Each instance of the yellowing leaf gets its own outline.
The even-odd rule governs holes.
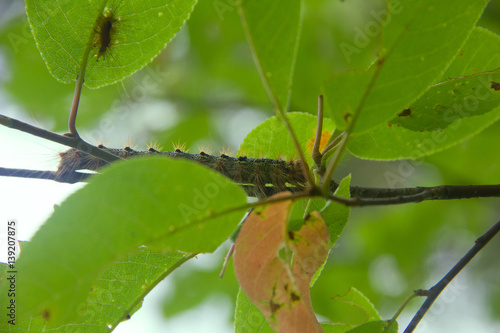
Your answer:
[[[321,132],[320,142],[319,149],[320,153],[326,147],[330,138],[332,134],[332,132],[327,130],[325,130]],[[308,153],[312,153],[313,148],[317,132],[315,132],[315,135],[309,138],[306,149]]]
[[[260,310],[273,328],[278,332],[295,333],[324,332],[317,320],[310,299],[309,288],[312,277],[327,258],[329,250],[329,237],[328,230],[323,220],[318,213],[314,212],[308,217],[299,231],[288,231],[288,221],[293,202],[289,200],[257,208],[250,215],[245,222],[236,241],[236,247],[234,259],[235,271],[241,287],[249,298]],[[280,193],[271,198],[288,197],[289,193]]]

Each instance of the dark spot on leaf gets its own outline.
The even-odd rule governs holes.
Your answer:
[[[411,116],[412,110],[410,108],[406,108],[408,109],[405,109],[397,115],[400,117],[401,117]]]
[[[295,235],[293,231],[288,231],[288,235],[290,240],[294,240],[295,239]]]
[[[496,82],[493,82],[492,80],[491,84],[491,88],[497,91],[500,90],[500,83]]]
[[[281,308],[281,304],[275,303],[272,301],[269,302],[271,313],[273,313],[277,311]]]
[[[459,56],[463,56],[464,54],[463,50],[461,50],[459,54]]]
[[[132,317],[128,314],[126,316],[127,321],[128,320]]]
[[[387,127],[392,127],[392,124],[390,123],[386,124],[389,126]]]
[[[42,314],[41,314],[44,319],[48,321],[49,319],[50,321],[51,313],[47,310],[46,309],[42,311]]]
[[[346,122],[348,122],[352,115],[351,113],[346,113],[344,116],[345,123]]]
[[[290,294],[292,302],[300,301],[300,296],[299,296],[293,292]]]

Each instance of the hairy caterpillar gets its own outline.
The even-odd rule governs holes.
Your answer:
[[[147,151],[136,151],[129,147],[122,149],[105,148],[102,144],[97,147],[123,158],[138,157],[157,155],[192,160],[217,171],[237,183],[243,184],[254,185],[254,192],[248,194],[252,196],[262,197],[289,189],[289,184],[298,189],[303,189],[307,184],[301,169],[300,162],[296,160],[288,161],[265,158],[231,157],[225,154],[218,156],[210,155],[202,151],[198,154],[192,154],[184,152],[179,149],[172,151],[161,152],[152,147]],[[59,154],[61,158],[56,174],[56,178],[62,178],[77,170],[91,170],[96,171],[109,163],[86,153],[73,148]]]
[[[120,21],[121,23],[121,18],[115,16],[116,9],[110,8],[106,8],[103,13],[99,13],[97,19],[94,39],[93,43],[94,47],[98,49],[95,55],[97,62],[102,57],[104,60],[106,54],[112,46],[117,41],[114,41],[117,31],[117,26]]]

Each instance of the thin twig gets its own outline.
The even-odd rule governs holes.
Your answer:
[[[323,194],[327,194],[329,191],[329,184],[333,176],[333,173],[338,163],[339,163],[341,154],[342,154],[349,135],[347,131],[340,135],[341,139],[338,145],[339,145],[332,158],[322,178],[322,184],[321,185]]]
[[[289,90],[288,99],[286,105],[282,105],[280,101],[276,98],[276,95],[269,82],[269,77],[265,73],[259,57],[258,57],[256,48],[254,44],[254,41],[250,32],[247,20],[243,9],[243,5],[239,2],[238,6],[238,10],[245,35],[247,39],[250,50],[258,71],[261,77],[264,86],[273,104],[276,115],[282,120],[291,138],[297,153],[304,176],[308,183],[315,189],[316,185],[310,172],[309,167],[302,150],[301,146],[286,114],[289,104],[291,95]],[[297,45],[294,51],[297,54]]]
[[[66,173],[62,176],[59,176],[56,172],[52,171],[31,170],[27,169],[18,169],[0,168],[0,176],[8,176],[13,177],[34,179],[49,180],[55,181],[61,183],[66,183],[73,184],[78,182],[82,182],[86,181],[88,177],[93,174],[87,173],[82,173],[74,171]]]
[[[323,110],[324,106],[323,95],[319,95],[318,98],[318,107],[317,126],[315,139],[312,151],[312,158],[315,163],[318,170],[321,170],[322,158],[323,157],[319,150],[321,142],[322,133],[323,127]]]
[[[336,147],[340,141],[345,132],[342,132],[336,137],[325,147],[321,153],[323,156],[327,153],[332,149]],[[332,135],[333,137],[333,134]]]
[[[28,124],[12,118],[0,114],[0,124],[10,128],[22,131],[44,139],[77,149],[99,158],[108,162],[113,162],[121,159],[120,157],[100,149],[86,142],[78,136],[70,136],[60,135]]]
[[[235,250],[235,245],[236,244],[232,243],[229,250],[224,259],[223,266],[219,274],[219,278],[222,279],[229,264],[229,262],[233,255]]]
[[[321,185],[323,193],[326,193],[328,190],[328,184],[333,177],[333,173],[337,166],[348,141],[352,132],[353,132],[356,122],[370,94],[382,67],[383,62],[382,59],[378,59],[378,62],[375,71],[370,80],[353,115],[351,120],[349,122],[340,142],[336,152],[326,169],[325,176],[323,179],[323,184]]]
[[[477,239],[474,246],[468,251],[466,255],[462,257],[459,261],[437,284],[430,288],[427,294],[427,298],[413,318],[412,320],[403,333],[412,333],[416,327],[433,303],[444,289],[455,277],[472,259],[500,230],[500,221],[499,221],[482,236]]]

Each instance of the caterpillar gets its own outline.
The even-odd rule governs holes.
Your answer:
[[[158,155],[173,158],[185,159],[197,162],[218,172],[241,185],[253,185],[251,190],[246,192],[251,196],[264,197],[287,190],[302,190],[307,184],[302,172],[300,162],[296,160],[286,161],[280,159],[237,157],[232,157],[223,153],[218,156],[210,155],[202,151],[198,154],[191,154],[178,149],[174,151],[159,151],[152,147],[145,151],[138,151],[128,147],[121,149],[108,148],[101,145],[97,147],[122,158],[132,158]],[[61,179],[78,170],[89,170],[96,171],[109,163],[77,149],[70,149],[59,154],[61,159],[56,172],[56,179]]]
[[[93,44],[97,48],[97,52],[95,55],[97,62],[101,57],[105,60],[105,56],[109,51],[113,44],[117,42],[114,40],[117,33],[117,26],[120,21],[121,23],[121,18],[115,16],[116,9],[110,8],[105,8],[104,12],[98,14]]]

